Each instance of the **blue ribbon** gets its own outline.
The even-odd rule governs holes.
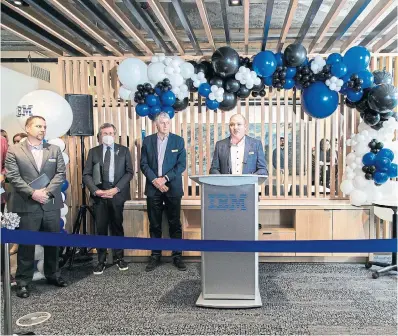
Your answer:
[[[15,243],[29,245],[64,246],[77,247],[87,247],[121,249],[148,250],[204,251],[209,252],[277,252],[318,253],[376,253],[397,252],[397,239],[376,239],[354,240],[331,240],[261,241],[242,241],[208,240],[168,239],[146,238],[116,237],[72,234],[27,231],[23,230],[10,230],[2,228],[1,231],[1,243]]]

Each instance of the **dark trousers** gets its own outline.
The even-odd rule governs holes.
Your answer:
[[[60,214],[60,210],[46,211],[41,209],[35,212],[19,213],[17,214],[21,217],[19,227],[20,230],[53,232],[59,232]],[[17,262],[16,281],[19,286],[27,286],[32,280],[34,272],[34,265],[35,245],[19,245],[17,257]],[[58,278],[60,274],[58,263],[58,247],[50,246],[44,246],[44,274],[47,279],[52,278]]]
[[[112,236],[124,236],[123,221],[123,214],[124,204],[125,200],[121,198],[119,194],[117,194],[111,199],[105,199],[96,197],[94,203],[94,210],[96,222],[96,230],[98,235],[108,236],[108,227],[110,231]],[[97,248],[98,258],[98,262],[105,263],[106,259],[106,249],[102,248]],[[118,260],[123,259],[123,249],[114,249],[113,253],[117,261]]]
[[[150,226],[150,238],[162,238],[162,215],[164,209],[167,215],[169,227],[169,232],[170,238],[178,239],[182,239],[182,233],[180,217],[181,201],[181,197],[169,197],[157,190],[155,195],[151,197],[147,197],[147,207],[148,215]],[[161,253],[161,250],[152,250],[152,256],[160,257]],[[173,257],[181,256],[181,251],[173,251],[172,254]]]

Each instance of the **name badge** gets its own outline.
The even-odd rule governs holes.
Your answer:
[[[56,159],[52,158],[51,159],[50,157],[49,162],[56,162]]]
[[[249,155],[254,155],[254,152],[249,152]]]
[[[172,152],[175,153],[173,152],[178,152],[178,149],[173,149]]]

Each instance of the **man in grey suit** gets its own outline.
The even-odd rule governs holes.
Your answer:
[[[247,127],[245,118],[239,114],[235,114],[230,119],[229,125],[230,135],[228,138],[221,140],[216,143],[210,170],[209,174],[231,174],[235,175],[248,174],[266,175],[268,174],[263,147],[261,141],[257,140],[246,135]]]
[[[105,123],[100,126],[97,137],[101,145],[90,149],[83,174],[83,180],[89,190],[94,203],[94,211],[96,222],[97,235],[108,235],[108,227],[113,236],[124,236],[123,221],[123,211],[125,201],[130,199],[130,181],[133,177],[133,169],[130,152],[127,147],[114,143],[114,139],[117,134],[115,125],[109,123]],[[97,275],[102,274],[105,268],[106,254],[106,248],[98,248],[98,264],[94,269],[93,273]],[[119,270],[123,271],[128,270],[127,264],[123,259],[123,249],[115,249],[114,253]]]
[[[59,232],[60,210],[63,206],[61,194],[61,187],[66,177],[66,170],[61,151],[59,147],[43,142],[46,132],[46,120],[39,116],[32,116],[27,119],[25,126],[28,135],[27,140],[9,148],[5,162],[6,174],[10,187],[7,205],[8,211],[16,213],[21,217],[19,226],[20,230],[55,232]],[[34,270],[34,245],[20,245],[18,250],[16,278],[17,284],[17,297],[28,298],[29,294],[28,284],[32,281]],[[67,283],[61,278],[58,266],[58,247],[44,246],[44,273],[49,283],[59,287],[66,287]],[[51,181],[47,186],[36,190],[31,187],[29,183],[44,175]]]

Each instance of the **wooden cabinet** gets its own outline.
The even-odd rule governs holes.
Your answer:
[[[260,230],[259,229],[259,233],[258,240],[290,240],[294,241],[296,238],[296,234],[294,228],[265,228]],[[259,257],[266,256],[295,256],[295,253],[259,253]]]
[[[365,210],[359,209],[357,210],[333,210],[333,240],[340,240],[369,239],[370,237],[370,223],[369,219],[370,215],[370,210]],[[334,256],[366,256],[369,254],[363,253],[333,253]]]
[[[149,237],[149,223],[146,212],[138,211],[124,210],[123,217],[124,215],[124,231],[125,237],[136,237],[145,238]],[[134,250],[128,249],[130,250],[125,250],[125,256],[139,256],[141,257],[146,256],[150,256],[151,251],[147,250]]]
[[[296,240],[331,240],[333,236],[332,235],[332,210],[319,210],[311,209],[309,210],[297,210],[296,213],[295,223],[296,235]],[[331,256],[333,253],[296,253],[297,256]]]
[[[201,231],[202,230],[199,229],[195,230],[183,231],[183,239],[193,239],[200,240],[201,238]],[[201,256],[201,252],[199,251],[183,251],[183,256],[188,256],[192,257],[192,256],[196,257],[200,257]]]

